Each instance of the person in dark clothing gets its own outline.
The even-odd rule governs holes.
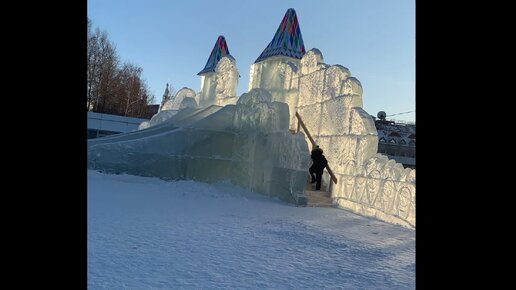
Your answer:
[[[309,170],[311,177],[311,183],[317,182],[316,183],[316,190],[320,190],[321,186],[321,180],[324,169],[327,165],[327,161],[324,155],[323,154],[323,150],[318,147],[320,146],[316,145],[314,149],[311,152],[311,158],[313,162],[312,166],[309,169]],[[315,172],[315,176],[314,178],[314,174]]]

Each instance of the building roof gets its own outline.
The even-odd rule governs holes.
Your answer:
[[[219,36],[212,50],[204,69],[199,72],[198,75],[201,75],[205,73],[211,72],[215,72],[215,69],[217,64],[220,60],[222,57],[226,56],[230,57],[234,59],[230,54],[226,41],[224,36],[220,35],[222,36]]]
[[[390,121],[375,120],[375,124],[378,134],[379,142],[384,143],[393,143],[391,142],[393,139],[396,144],[408,146],[415,146],[415,124],[413,125],[401,124]]]
[[[272,40],[256,60],[255,63],[256,63],[272,56],[286,56],[294,58],[301,59],[305,53],[305,48],[296,13],[294,9],[290,8],[287,11]]]

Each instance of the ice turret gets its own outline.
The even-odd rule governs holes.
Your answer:
[[[226,41],[224,36],[219,36],[204,69],[197,74],[201,77],[201,90],[198,97],[198,104],[202,109],[212,105],[224,106],[230,104],[235,104],[237,100],[236,91],[239,75],[236,65],[236,61],[234,57],[230,55]]]
[[[301,59],[305,53],[305,49],[295,9],[289,8],[286,13],[272,40],[256,60],[255,63],[259,62],[269,57],[276,56],[286,56],[294,58]]]

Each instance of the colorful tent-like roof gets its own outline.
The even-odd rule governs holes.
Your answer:
[[[255,63],[263,60],[269,57],[279,55],[291,57],[299,59],[306,53],[296,13],[294,9],[290,8],[286,13],[272,40],[256,60]]]
[[[220,60],[222,57],[227,56],[233,58],[230,54],[229,51],[226,41],[224,36],[220,35],[222,36],[219,36],[212,50],[209,58],[203,70],[202,70],[197,74],[200,75],[210,72],[214,72],[217,64]]]

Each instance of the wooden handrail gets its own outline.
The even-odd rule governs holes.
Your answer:
[[[298,120],[298,124],[297,131],[298,133],[300,130],[300,126],[302,127],[308,138],[312,144],[312,147],[316,145],[315,141],[314,140],[312,137],[298,112],[296,111],[295,117],[296,116]],[[337,179],[332,171],[329,166],[328,164],[326,167],[326,168],[331,177],[331,179],[336,185],[337,183]]]

